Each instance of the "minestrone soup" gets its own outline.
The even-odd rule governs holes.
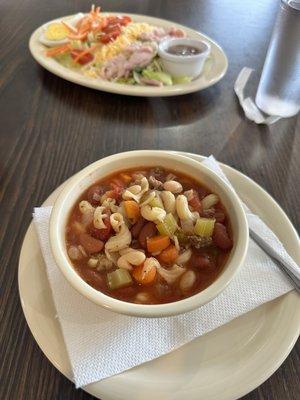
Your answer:
[[[203,290],[215,281],[225,264],[233,244],[228,216],[218,196],[200,183],[181,173],[159,167],[120,171],[99,181],[85,191],[72,209],[66,228],[66,242],[68,254],[77,273],[93,288],[119,300],[142,304],[159,304],[177,301],[193,295]]]

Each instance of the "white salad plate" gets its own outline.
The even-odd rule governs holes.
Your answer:
[[[100,78],[97,79],[85,76],[79,72],[66,68],[52,58],[45,56],[46,47],[40,43],[39,38],[48,22],[34,31],[29,40],[29,47],[32,55],[37,62],[46,69],[56,75],[62,78],[80,85],[99,90],[114,93],[126,95],[153,97],[181,95],[198,91],[208,87],[216,83],[225,75],[228,65],[227,57],[221,47],[215,42],[207,36],[192,29],[170,21],[143,15],[131,14],[125,14],[130,16],[134,22],[145,22],[156,26],[165,28],[174,27],[183,29],[190,38],[203,40],[210,44],[211,48],[211,52],[209,57],[206,62],[203,70],[199,77],[188,83],[159,87],[131,85],[122,84],[106,81]],[[49,22],[59,21],[63,19],[71,18],[75,16],[66,16]],[[124,13],[117,13],[110,12],[102,14],[119,15]]]
[[[102,400],[151,400],[155,399],[170,400],[181,400],[185,398],[192,400],[230,400],[237,399],[254,389],[272,375],[290,353],[299,335],[300,327],[300,297],[294,290],[287,294],[261,306],[250,312],[194,340],[171,353],[122,373],[85,387],[84,390]],[[42,256],[33,223],[31,223],[25,236],[20,255],[18,277],[21,302],[28,325],[41,350],[55,367],[72,381],[72,373],[60,327],[56,314]],[[267,223],[283,243],[290,254],[299,264],[300,260],[299,239],[295,229],[284,212],[271,196],[252,180],[229,166],[221,164],[223,170],[244,202]],[[49,197],[43,205],[52,205],[61,190],[61,185]],[[203,161],[204,157],[188,153],[179,153],[189,156],[198,161]]]

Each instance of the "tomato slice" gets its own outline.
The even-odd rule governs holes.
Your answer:
[[[87,53],[80,57],[77,62],[82,65],[84,65],[90,62],[94,59],[94,55],[90,53]],[[73,58],[74,61],[78,56],[79,54],[83,52],[84,51],[77,49],[73,49],[71,53],[71,57]]]
[[[126,25],[128,24],[132,21],[130,17],[128,16],[123,16],[122,15],[120,24],[122,25]]]
[[[112,31],[108,33],[106,33],[100,37],[100,42],[104,44],[106,44],[112,41],[113,41],[120,35],[121,31],[119,27],[117,28],[116,28]]]
[[[127,25],[128,24],[132,21],[130,17],[128,16],[112,16],[108,18],[109,25],[110,24],[119,24],[123,26]]]

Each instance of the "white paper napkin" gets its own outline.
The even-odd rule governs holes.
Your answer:
[[[282,117],[276,116],[270,116],[264,117],[263,113],[259,109],[251,97],[245,97],[244,91],[247,83],[251,75],[254,70],[245,66],[240,72],[234,86],[234,90],[239,100],[239,102],[244,111],[246,117],[250,120],[258,124],[263,124],[270,125],[278,121]]]
[[[290,291],[292,287],[287,279],[267,255],[251,240],[247,257],[243,267],[224,292],[208,304],[194,311],[175,317],[148,319],[119,315],[103,309],[87,300],[75,291],[66,280],[56,265],[50,250],[48,229],[51,207],[43,207],[34,209],[34,219],[59,320],[73,371],[76,387],[80,387],[119,373],[170,352],[190,341],[273,299]],[[216,161],[211,157],[203,162],[218,173],[223,175]],[[274,244],[282,252],[282,246],[277,238]],[[265,224],[261,229],[266,229]],[[256,229],[260,229],[259,223]]]

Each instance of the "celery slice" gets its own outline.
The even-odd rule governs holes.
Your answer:
[[[189,240],[187,235],[180,229],[179,231],[178,229],[175,233],[180,244],[183,245],[187,244]]]
[[[163,203],[161,199],[157,194],[149,203],[151,207],[157,207],[163,209],[164,209]]]
[[[213,233],[215,221],[215,219],[202,218],[198,218],[200,219],[197,219],[194,230],[196,235],[198,235],[202,237],[211,237]]]
[[[157,228],[160,234],[164,236],[167,236],[172,237],[177,229],[178,227],[176,221],[174,217],[170,212],[169,214],[167,214],[163,221],[161,223],[157,224]]]
[[[118,289],[123,287],[130,286],[132,283],[132,279],[130,273],[125,269],[121,268],[107,274],[107,277],[108,287],[112,290]]]

